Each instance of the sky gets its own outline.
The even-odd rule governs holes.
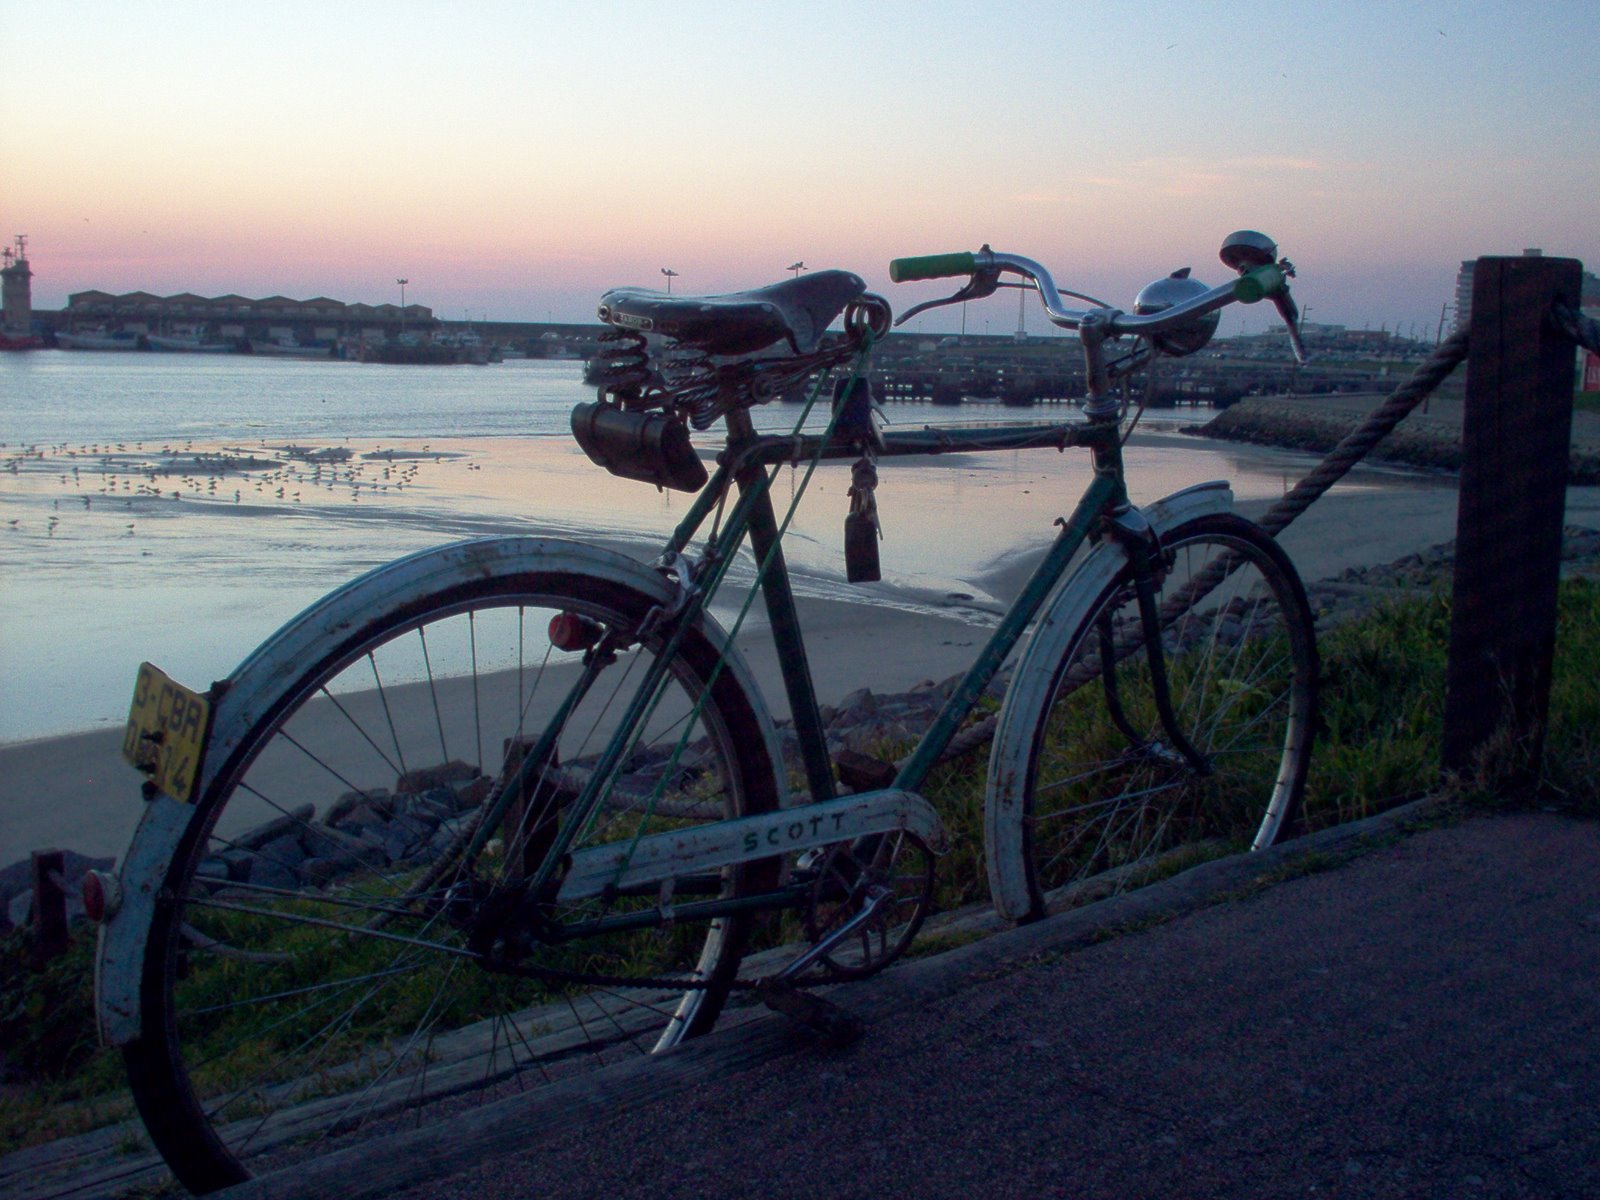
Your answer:
[[[405,297],[448,319],[588,320],[606,287],[639,284],[712,294],[772,283],[794,262],[855,270],[899,310],[940,293],[938,284],[891,285],[886,263],[896,256],[991,246],[1046,262],[1060,282],[1126,308],[1141,285],[1180,266],[1221,283],[1216,248],[1233,229],[1262,229],[1299,268],[1295,292],[1310,321],[1434,333],[1462,260],[1526,248],[1600,262],[1600,13],[1578,2],[1104,3],[699,0],[695,3],[300,0],[0,0],[0,237],[28,234],[36,308],[61,307],[73,291],[319,296],[378,304]],[[1014,330],[1019,306],[1006,293],[967,312],[968,332]],[[1269,305],[1224,314],[1223,334],[1271,327]],[[917,319],[916,329],[947,330],[962,318],[954,308]]]

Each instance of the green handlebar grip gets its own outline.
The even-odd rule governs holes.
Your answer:
[[[1282,269],[1277,264],[1267,264],[1250,271],[1239,277],[1233,287],[1235,298],[1240,302],[1250,304],[1284,291],[1287,286],[1287,279]]]
[[[971,252],[952,253],[898,258],[890,262],[890,278],[894,283],[972,274],[976,268],[975,255]]]

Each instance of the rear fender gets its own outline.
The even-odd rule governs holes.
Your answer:
[[[211,691],[212,721],[195,795],[204,797],[233,766],[250,732],[314,660],[358,633],[375,615],[454,587],[532,571],[585,575],[633,588],[665,606],[677,599],[673,584],[646,564],[600,547],[554,538],[482,538],[424,551],[380,567],[322,598],[283,626]],[[196,807],[161,795],[149,803],[118,869],[122,902],[100,927],[96,961],[96,1022],[103,1045],[125,1045],[139,1035],[141,1024],[140,985],[152,918],[169,869],[196,814]],[[749,667],[720,625],[706,613],[700,627],[750,701],[774,767],[781,808],[790,806],[778,733]]]

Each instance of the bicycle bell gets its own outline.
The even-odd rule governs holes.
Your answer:
[[[1210,291],[1206,285],[1190,277],[1190,267],[1176,270],[1169,276],[1146,285],[1136,296],[1133,308],[1135,315],[1147,315],[1157,313]],[[1215,333],[1220,323],[1220,313],[1212,312],[1194,318],[1180,326],[1149,335],[1150,339],[1157,349],[1171,356],[1177,357],[1195,353],[1206,345]]]

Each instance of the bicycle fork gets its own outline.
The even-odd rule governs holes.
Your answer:
[[[1125,515],[1108,521],[1113,534],[1125,549],[1132,572],[1154,702],[1162,728],[1178,756],[1201,776],[1210,774],[1212,765],[1181,730],[1171,699],[1170,678],[1166,666],[1161,623],[1155,595],[1156,578],[1161,551],[1152,530],[1142,521],[1124,520]],[[1117,647],[1110,612],[1102,612],[1097,622],[1102,682],[1109,716],[1134,747],[1144,753],[1171,755],[1165,748],[1153,746],[1133,725],[1122,706],[1117,677],[1117,665],[1138,646]]]

